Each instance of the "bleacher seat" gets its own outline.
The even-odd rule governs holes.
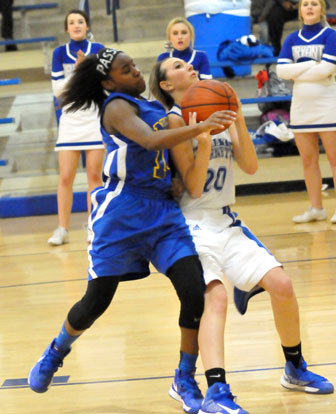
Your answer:
[[[47,36],[47,37],[25,38],[21,39],[1,40],[0,41],[0,46],[4,46],[14,44],[20,44],[39,43],[41,44],[44,55],[44,70],[46,74],[50,74],[51,69],[50,44],[52,42],[56,42],[57,38],[54,36]]]
[[[15,12],[19,12],[21,16],[22,22],[22,35],[25,39],[30,37],[30,33],[28,21],[27,16],[27,12],[32,11],[40,10],[44,10],[58,8],[58,3],[54,2],[56,3],[44,3],[24,4],[20,5],[18,4],[14,4],[13,7],[13,11]]]
[[[21,80],[18,78],[14,78],[10,79],[0,79],[0,86],[11,85],[16,85],[21,83]]]

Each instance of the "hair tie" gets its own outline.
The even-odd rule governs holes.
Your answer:
[[[107,76],[111,67],[113,61],[117,54],[121,52],[120,50],[113,49],[107,48],[103,48],[105,49],[102,49],[97,53],[98,63],[96,67],[96,70],[102,74],[102,75]]]

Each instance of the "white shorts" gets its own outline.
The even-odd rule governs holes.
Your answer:
[[[216,218],[211,212],[211,220],[204,215],[204,212],[200,214],[200,220],[196,219],[194,213],[192,220],[187,218],[187,221],[203,267],[205,283],[208,284],[215,279],[223,282],[225,277],[235,286],[242,290],[248,291],[254,287],[265,275],[270,270],[276,267],[282,266],[260,241],[256,238],[244,223],[236,217],[236,213],[232,213],[228,207],[225,207],[226,213],[219,213]]]

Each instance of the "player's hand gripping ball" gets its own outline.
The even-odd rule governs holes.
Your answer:
[[[229,110],[237,112],[238,108],[238,103],[233,88],[227,83],[212,79],[207,80],[203,80],[193,83],[187,90],[182,99],[181,105],[182,115],[185,122],[187,125],[189,122],[189,112],[196,112],[197,116],[197,122],[204,121],[214,112],[222,110]],[[221,132],[224,130],[214,130],[210,133],[213,135]]]

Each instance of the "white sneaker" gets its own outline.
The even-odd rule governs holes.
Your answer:
[[[52,236],[48,239],[48,243],[51,245],[61,245],[69,242],[69,240],[68,231],[63,227],[59,226],[54,232]]]
[[[331,217],[330,222],[334,224],[336,224],[336,209],[335,212],[333,216]]]
[[[315,221],[326,220],[327,218],[326,212],[325,212],[324,208],[320,209],[315,209],[317,208],[310,207],[306,212],[300,215],[294,216],[292,220],[296,223],[305,223]]]

